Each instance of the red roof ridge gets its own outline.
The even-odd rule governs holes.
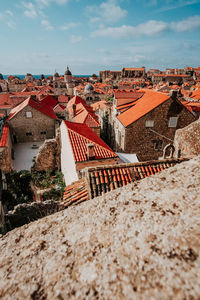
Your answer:
[[[8,138],[9,132],[9,125],[6,123],[3,128],[2,134],[0,140],[0,147],[6,147],[7,145]]]
[[[41,103],[35,101],[32,97],[33,96],[29,96],[29,97],[17,106],[11,110],[10,115],[9,113],[8,120],[10,120],[11,119],[25,107],[28,105],[30,105],[30,106],[44,114],[53,119],[56,119],[57,121],[57,118],[51,106]]]
[[[80,137],[82,142],[85,142],[81,139],[84,139],[88,141],[88,143],[94,143],[96,147],[97,147],[102,150],[107,151],[107,153],[101,154],[103,153],[98,154],[98,158],[96,159],[102,159],[114,157],[118,157],[116,153],[97,135],[85,124],[79,123],[75,123],[68,121],[65,120],[64,122],[68,131],[73,133],[79,136]],[[69,135],[71,146],[72,144],[73,153],[76,161],[85,161],[86,154],[84,151],[83,147],[79,147],[79,153],[75,155],[74,153],[76,149],[73,148],[73,143],[72,143],[70,135]],[[80,156],[83,158],[81,160],[76,158],[76,155]],[[82,130],[79,133],[78,130]],[[99,152],[98,148],[96,152]],[[78,146],[76,142],[75,145],[77,145]]]

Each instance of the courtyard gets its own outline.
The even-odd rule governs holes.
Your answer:
[[[13,169],[17,171],[24,170],[30,170],[33,165],[34,161],[34,157],[37,156],[40,146],[44,143],[42,142],[30,142],[28,143],[23,143],[15,144],[13,148],[14,150],[14,160],[12,161],[13,165]]]

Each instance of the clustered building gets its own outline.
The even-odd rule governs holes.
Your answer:
[[[62,171],[66,186],[70,186],[70,195],[67,187],[63,200],[65,205],[73,203],[71,195],[80,202],[138,179],[146,177],[172,165],[181,157],[181,149],[175,149],[174,138],[178,129],[186,127],[200,117],[200,68],[168,69],[164,72],[157,69],[151,69],[146,72],[145,67],[137,68],[124,68],[120,71],[101,71],[99,78],[75,78],[67,66],[64,76],[60,76],[57,72],[52,76],[36,79],[28,72],[23,80],[10,75],[6,81],[0,75],[0,166],[2,174],[21,169],[20,159],[23,161],[25,168],[30,169],[40,160],[40,169],[46,169],[50,166]],[[43,151],[50,152],[48,141],[54,141],[55,149],[43,166],[43,158],[40,154],[39,148],[42,144]],[[26,145],[29,156],[26,164],[26,156],[20,158],[20,150]],[[76,198],[78,181],[82,187],[81,196]],[[86,194],[85,194],[86,187],[90,187]],[[176,153],[176,159],[172,156]]]

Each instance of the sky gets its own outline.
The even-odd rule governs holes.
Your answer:
[[[28,72],[35,74],[53,74],[56,70],[59,74],[63,74],[69,65],[72,74],[98,74],[100,70],[120,70],[124,67],[138,67],[145,66],[147,70],[151,68],[158,68],[163,70],[167,67],[181,68],[187,66],[200,67],[200,0],[67,0],[0,0],[0,73],[7,74],[24,74]]]

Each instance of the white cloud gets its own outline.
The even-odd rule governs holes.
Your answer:
[[[68,2],[68,0],[56,0],[57,3],[61,5],[62,5]]]
[[[194,30],[200,28],[200,16],[198,15],[196,16],[190,17],[182,21],[174,22],[169,23],[161,21],[151,20],[145,23],[140,24],[136,26],[131,26],[123,25],[119,27],[101,27],[95,31],[91,33],[92,38],[93,37],[109,37],[117,39],[118,38],[132,37],[147,36],[151,36],[159,34],[165,31],[170,31],[170,30],[178,32],[184,32]]]
[[[180,32],[191,31],[191,30],[200,28],[200,17],[199,15],[195,15],[197,16],[189,17],[189,18],[179,22],[173,22],[171,23],[171,27],[172,29],[177,31]]]
[[[7,24],[8,27],[14,30],[16,29],[16,25],[15,22],[11,21],[8,21]]]
[[[92,15],[90,19],[90,22],[95,23],[93,22],[98,22],[102,20],[107,23],[113,23],[118,21],[123,18],[127,15],[127,10],[123,9],[118,5],[116,0],[107,0],[106,2],[102,2],[99,6],[88,6],[87,8],[87,12]]]
[[[80,42],[83,38],[81,36],[71,35],[70,40],[71,43],[76,43]]]
[[[68,0],[35,0],[35,1],[39,6],[40,7],[47,6],[52,3],[54,3],[52,2],[56,3],[60,5],[62,5],[68,2]]]
[[[43,20],[42,19],[41,24],[44,26],[45,30],[50,31],[52,31],[54,28],[50,23],[48,20]]]
[[[183,7],[196,4],[200,2],[199,0],[179,0],[173,1],[175,0],[169,1],[165,0],[164,3],[165,5],[158,10],[158,12],[162,12],[172,10],[178,9]]]
[[[14,16],[12,12],[9,10],[4,11],[6,12],[0,13],[0,19],[4,21],[5,24],[7,24],[7,26],[11,29],[15,30],[16,28],[16,24],[14,20]]]
[[[78,26],[79,24],[80,23],[70,22],[72,23],[65,24],[60,27],[61,30],[66,31],[64,30],[69,30],[70,29]]]
[[[91,37],[96,37],[100,36],[104,37],[121,38],[135,36],[135,37],[143,35],[154,35],[162,32],[166,30],[168,25],[164,22],[160,21],[151,20],[147,22],[136,26],[131,26],[123,25],[119,27],[100,28],[96,31],[92,33]]]
[[[13,16],[13,14],[10,10],[6,10],[6,13],[11,16]]]
[[[29,18],[33,18],[32,19],[36,18],[38,14],[37,13],[35,5],[31,2],[22,2],[23,7],[25,8],[24,13],[25,16]]]

